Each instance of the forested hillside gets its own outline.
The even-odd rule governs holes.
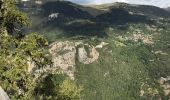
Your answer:
[[[37,4],[33,2],[17,2],[16,7],[12,0],[7,0],[5,1],[1,1],[1,17],[0,56],[0,72],[2,73],[0,76],[0,85],[12,100],[78,100],[166,100],[170,99],[170,65],[170,12],[161,8],[153,6],[128,4],[124,3],[116,3],[100,5],[89,5],[83,6],[67,1],[48,1]]]

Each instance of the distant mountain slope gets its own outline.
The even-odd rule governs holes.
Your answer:
[[[166,8],[164,9],[170,12],[170,7]]]
[[[122,9],[124,9],[129,12],[132,13],[143,15],[149,16],[152,17],[166,17],[164,18],[170,17],[170,13],[163,9],[158,7],[146,5],[138,5],[132,4],[120,3],[116,2],[118,3],[107,4],[95,6],[95,8],[102,9],[102,10],[106,10],[119,9],[117,8]]]
[[[51,1],[49,2],[48,2],[42,5],[42,8],[45,12],[45,14],[50,15],[48,14],[55,13],[60,13],[64,15],[69,17],[80,18],[92,18],[94,16],[99,15],[97,14],[103,11],[97,9],[81,6],[68,1]]]
[[[48,2],[43,5],[42,4],[42,9],[44,10],[46,15],[48,15],[52,13],[59,13],[69,17],[80,18],[86,18],[93,17],[87,12],[82,10],[77,7],[73,6],[75,5],[69,2],[63,2],[57,1],[55,2]]]
[[[44,3],[42,6],[38,6],[37,10],[37,6],[33,6],[29,9],[24,9],[24,11],[28,13],[33,23],[32,28],[30,28],[34,31],[37,31],[41,33],[45,33],[47,32],[54,35],[54,36],[50,35],[46,35],[50,38],[55,38],[61,37],[57,35],[63,35],[71,37],[74,36],[97,36],[101,37],[106,36],[105,28],[115,25],[117,25],[114,27],[118,27],[118,25],[123,25],[124,29],[128,29],[130,23],[131,24],[135,24],[139,23],[148,24],[156,24],[157,22],[157,18],[170,18],[170,13],[167,11],[163,9],[156,7],[152,6],[140,5],[135,5],[123,3],[115,3],[100,5],[83,6],[67,1],[52,1]],[[51,14],[55,17],[50,20],[49,18]],[[59,16],[55,16],[55,14],[59,14]]]
[[[147,16],[146,15],[142,15],[133,13],[128,13],[130,12],[126,9],[122,8],[112,8],[112,10],[111,8],[109,12],[96,16],[98,17],[96,18],[100,20],[99,21],[107,22],[111,24],[118,24],[125,25],[127,23],[152,23],[151,19]]]

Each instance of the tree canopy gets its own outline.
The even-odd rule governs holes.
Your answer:
[[[65,81],[61,82],[61,84],[54,85],[56,90],[55,90],[52,94],[48,95],[52,97],[48,98],[46,95],[47,92],[41,92],[43,87],[45,86],[43,85],[48,86],[49,83],[43,84],[45,83],[45,79],[40,77],[40,81],[39,79],[35,79],[34,75],[30,73],[28,73],[28,68],[27,63],[29,58],[33,61],[39,66],[37,67],[44,67],[51,64],[52,63],[50,59],[49,60],[48,52],[46,47],[48,46],[48,41],[42,36],[36,33],[31,33],[27,35],[24,35],[19,31],[21,27],[28,25],[29,25],[29,22],[27,16],[23,13],[19,11],[15,5],[15,0],[0,0],[0,74],[0,84],[7,93],[12,100],[16,100],[20,99],[25,100],[34,100],[35,98],[44,99],[49,99],[51,98],[55,99],[59,99],[60,97],[64,97],[66,100],[74,98],[78,98],[80,97],[79,92],[80,94],[81,89],[78,88],[73,81],[66,79]],[[51,84],[56,84],[53,80]],[[49,90],[49,87],[45,87],[45,89]],[[70,91],[66,91],[70,86]],[[56,95],[57,93],[62,95]],[[60,92],[55,92],[57,91],[62,91]],[[56,75],[51,75],[54,76]]]

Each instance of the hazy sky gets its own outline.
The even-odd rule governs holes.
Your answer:
[[[70,1],[81,4],[102,4],[106,3],[119,2],[124,2],[134,4],[141,4],[150,5],[154,5],[160,7],[170,7],[170,0],[68,0]]]

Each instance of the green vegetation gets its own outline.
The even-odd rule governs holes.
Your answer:
[[[73,3],[62,1],[58,1],[56,2],[48,3],[39,8],[40,11],[34,6],[29,9],[20,8],[21,10],[26,12],[31,19],[32,25],[29,29],[29,31],[35,31],[43,34],[39,35],[34,33],[23,36],[20,34],[11,34],[12,29],[16,29],[11,27],[11,22],[23,25],[27,24],[27,18],[19,12],[14,11],[6,13],[10,15],[3,15],[4,19],[1,24],[0,51],[0,72],[4,74],[0,74],[0,84],[2,86],[12,99],[34,99],[36,98],[46,100],[76,100],[81,98],[83,100],[159,100],[160,97],[163,100],[168,100],[170,94],[165,95],[164,88],[160,85],[158,81],[161,77],[165,78],[170,75],[170,13],[160,8],[154,7],[153,6],[135,5],[120,3],[96,6],[94,8],[77,5]],[[96,45],[103,41],[109,43],[107,46],[97,50],[100,54],[99,59],[91,64],[86,65],[81,63],[77,60],[76,65],[75,81],[71,80],[66,76],[62,74],[53,74],[49,72],[45,76],[41,76],[36,80],[34,76],[30,75],[27,71],[26,61],[29,56],[37,63],[40,68],[45,67],[51,64],[51,59],[47,51],[48,42],[41,35],[45,36],[50,43],[59,40],[63,41],[68,40],[82,41],[95,46]],[[53,13],[59,13],[59,17],[49,20],[49,15]],[[14,7],[11,0],[7,0],[6,4],[12,4],[10,7]],[[85,49],[89,55],[90,49],[85,46]],[[18,94],[20,90],[24,91],[23,94]],[[66,52],[58,52],[62,54]],[[45,59],[42,63],[42,58]],[[16,10],[13,8],[8,8],[11,9]],[[2,9],[0,13],[3,13]],[[68,9],[69,13],[66,13]],[[13,16],[10,16],[12,12]]]
[[[54,92],[54,94],[50,94],[50,98],[49,96],[48,98],[49,86],[54,83],[50,83],[53,75],[50,77],[49,73],[42,73],[44,74],[37,77],[32,74],[28,72],[28,68],[27,64],[29,59],[34,62],[40,68],[41,68],[52,65],[51,60],[49,55],[47,51],[48,41],[43,37],[42,36],[35,33],[31,33],[27,35],[25,35],[19,31],[21,27],[28,25],[29,25],[28,19],[26,15],[18,10],[15,6],[15,0],[0,0],[0,16],[1,20],[0,27],[0,77],[0,84],[7,93],[11,99],[12,100],[31,100],[38,99],[42,100],[46,99],[51,100],[51,98],[58,100],[68,100],[76,98],[76,99],[80,98],[80,94],[81,90],[75,83],[71,81],[66,77],[56,85],[54,85],[54,91],[60,91],[58,92]],[[47,75],[48,77],[44,79],[42,75]],[[43,90],[36,88],[41,88],[40,85],[43,85]],[[56,78],[60,75],[58,74],[54,77],[52,78]],[[64,90],[69,88],[69,91]],[[55,82],[56,83],[57,79]]]
[[[37,84],[37,88],[36,86],[35,91],[39,97],[40,100],[42,99],[42,100],[46,99],[44,100],[79,100],[80,96],[81,96],[80,94],[83,88],[81,86],[77,86],[75,82],[74,81],[69,79],[68,77],[61,74],[60,75],[56,74],[48,74],[48,76],[47,76],[42,80],[40,84]]]
[[[129,24],[129,28],[126,30],[121,30],[114,27],[106,29],[108,36],[106,39],[101,40],[109,43],[109,45],[103,49],[99,49],[100,53],[100,59],[94,63],[89,65],[84,65],[77,62],[77,71],[76,75],[78,79],[78,83],[84,84],[84,95],[85,93],[84,99],[89,100],[93,100],[94,98],[98,100],[125,100],[123,99],[130,100],[147,100],[152,98],[152,100],[157,100],[161,96],[163,100],[167,100],[167,97],[163,93],[163,88],[159,86],[158,79],[161,77],[166,77],[170,75],[170,69],[169,65],[170,63],[169,48],[168,44],[170,43],[169,34],[169,30],[170,24],[167,24],[167,26],[162,25],[161,27],[165,27],[161,31],[157,25],[155,28],[156,30],[146,29],[147,24],[138,23],[140,24]],[[128,40],[128,37],[134,34],[152,35],[154,44],[146,44],[142,42],[142,40],[135,42],[132,40]],[[144,96],[140,97],[140,90],[144,90],[145,92]],[[162,53],[157,54],[156,51],[160,51],[165,52],[161,54]],[[92,43],[94,41],[88,40]],[[142,85],[144,83],[146,87]],[[150,88],[150,90],[147,89]]]

